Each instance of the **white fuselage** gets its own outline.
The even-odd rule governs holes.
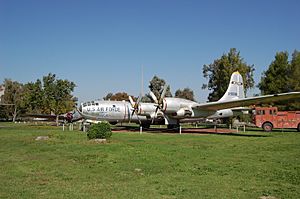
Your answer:
[[[81,103],[80,110],[82,115],[87,119],[99,121],[107,121],[111,123],[125,123],[130,122],[137,123],[141,122],[144,123],[148,123],[152,121],[152,117],[150,113],[154,113],[156,108],[154,103],[144,103],[139,107],[138,114],[132,114],[133,109],[130,103],[126,101],[98,101],[93,101],[89,102]],[[158,123],[157,119],[153,122]]]
[[[192,109],[192,107],[198,104],[198,103],[189,100],[177,98],[165,98],[163,102],[163,110],[158,110],[155,116],[156,105],[153,103],[140,103],[139,107],[136,114],[132,114],[133,109],[130,103],[126,101],[93,101],[89,102],[81,103],[80,110],[84,118],[91,120],[100,121],[107,121],[111,123],[126,123],[130,122],[137,123],[151,123],[154,117],[154,124],[177,124],[180,122],[185,122],[196,121],[200,119],[206,118],[210,118],[215,119],[220,118],[229,117],[233,115],[233,113],[230,109],[226,109],[217,111],[201,111]]]

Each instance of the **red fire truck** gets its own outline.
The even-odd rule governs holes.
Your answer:
[[[260,127],[264,129],[264,131],[270,132],[274,128],[296,128],[299,132],[300,130],[300,111],[278,111],[277,107],[255,107],[254,110],[253,119],[253,123],[258,127]]]

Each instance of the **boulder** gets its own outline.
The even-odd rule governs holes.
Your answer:
[[[49,140],[49,136],[38,136],[38,138],[37,136],[35,140],[37,141],[42,140]]]
[[[106,143],[108,141],[105,139],[94,139],[94,142],[99,143]]]

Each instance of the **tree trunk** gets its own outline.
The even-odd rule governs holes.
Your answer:
[[[59,115],[56,115],[56,125],[59,126]]]
[[[13,122],[17,121],[16,120],[17,112],[17,108],[15,104],[15,106],[13,116]]]

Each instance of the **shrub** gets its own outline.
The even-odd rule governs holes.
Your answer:
[[[109,123],[104,122],[100,122],[102,123],[94,124],[88,129],[87,135],[88,139],[106,139],[110,138],[112,134],[111,129]]]

